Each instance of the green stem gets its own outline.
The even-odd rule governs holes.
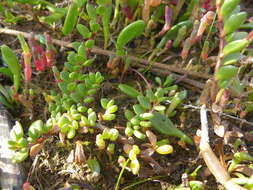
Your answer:
[[[119,10],[120,0],[116,0],[115,4],[114,15],[111,26],[111,28],[115,28],[114,27],[116,24],[119,17]]]
[[[125,169],[130,160],[129,158],[124,164],[122,168],[118,177],[117,182],[115,186],[115,190],[118,190],[119,188],[120,181],[124,172]]]
[[[122,189],[122,190],[126,190],[131,188],[137,185],[144,183],[148,181],[154,180],[167,177],[168,176],[154,176],[156,177],[152,177],[142,180],[138,181],[127,186]]]

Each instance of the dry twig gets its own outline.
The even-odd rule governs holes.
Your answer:
[[[173,72],[183,74],[187,76],[191,76],[199,78],[206,79],[211,78],[211,76],[206,74],[203,74],[198,72],[190,71],[180,68],[173,66],[163,64],[156,62],[150,62],[144,59],[138,58],[134,56],[129,56],[127,57],[133,61],[132,65],[138,67],[150,67],[151,71],[161,73],[163,74]],[[204,85],[203,83],[191,79],[185,78],[187,77],[181,78],[183,77],[177,74],[173,74],[173,77],[174,75],[176,79],[182,78],[182,82],[187,83],[198,88],[203,89]],[[10,29],[4,28],[0,28],[0,34],[5,34],[17,36],[17,35],[21,34],[26,38],[28,38],[30,34],[28,33]],[[116,56],[116,53],[112,51],[106,50],[104,50],[98,47],[92,47],[91,52],[108,56]],[[72,48],[72,44],[69,42],[53,39],[52,38],[53,43],[57,45],[69,48]]]
[[[230,176],[223,166],[221,164],[216,156],[212,150],[209,144],[208,127],[208,123],[206,110],[206,106],[202,105],[200,112],[201,124],[201,135],[200,148],[201,154],[207,166],[211,173],[215,176],[216,180],[220,183],[228,190],[246,190],[246,189],[237,184],[232,181]]]

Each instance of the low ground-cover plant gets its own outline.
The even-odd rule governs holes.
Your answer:
[[[42,149],[47,140],[53,136],[60,136],[52,146],[61,146],[67,153],[66,162],[82,165],[86,162],[93,176],[99,176],[101,171],[97,155],[87,151],[93,149],[106,154],[111,163],[117,162],[121,169],[115,189],[118,189],[123,172],[128,169],[132,174],[141,176],[146,167],[145,162],[149,164],[155,173],[166,173],[166,167],[160,165],[159,161],[164,158],[169,159],[173,155],[177,143],[186,150],[194,144],[198,145],[198,136],[194,137],[176,126],[183,102],[193,99],[186,90],[176,84],[188,76],[193,76],[208,79],[207,73],[201,74],[206,66],[213,75],[202,92],[205,101],[200,100],[200,104],[206,104],[213,111],[211,115],[216,129],[224,127],[219,114],[224,112],[238,114],[243,117],[252,110],[250,106],[252,99],[251,86],[245,82],[252,72],[249,66],[240,64],[243,55],[249,54],[247,49],[252,41],[252,32],[241,31],[241,28],[250,27],[252,23],[245,23],[247,19],[247,14],[240,11],[239,0],[209,1],[157,1],[145,0],[139,1],[99,0],[95,1],[77,0],[70,1],[67,5],[63,4],[57,5],[44,0],[24,1],[16,0],[12,2],[6,1],[0,5],[0,15],[5,18],[6,23],[21,23],[20,17],[15,15],[14,5],[27,6],[34,10],[33,20],[56,31],[58,36],[63,36],[67,39],[73,37],[78,40],[66,45],[73,48],[67,52],[66,60],[63,64],[56,59],[57,53],[53,43],[57,43],[66,46],[63,41],[53,41],[48,34],[41,35],[29,34],[27,43],[23,35],[17,35],[22,49],[23,72],[15,52],[5,45],[0,46],[3,60],[8,67],[0,68],[0,72],[13,80],[13,87],[0,86],[0,102],[12,109],[15,102],[19,102],[31,110],[31,97],[35,88],[32,84],[36,74],[46,74],[54,81],[51,90],[42,90],[47,109],[44,119],[40,118],[36,120],[28,127],[17,122],[11,131],[9,145],[14,152],[13,162],[22,162],[29,157],[34,158]],[[241,165],[251,171],[252,156],[248,152],[236,150],[233,155],[232,161],[228,165],[228,171],[234,177],[233,181],[248,189],[252,189],[252,177],[238,169]],[[145,78],[154,67],[158,68],[159,73],[163,73],[163,68],[170,68],[175,72],[184,74],[175,80],[172,74],[164,78],[151,77],[153,82],[149,82]],[[114,88],[124,98],[124,102],[119,101],[117,96],[113,97],[109,94],[103,94],[104,87],[111,78],[117,78],[120,71],[123,73]],[[136,56],[146,57],[149,61],[133,58],[140,61],[143,69],[138,71],[130,68],[134,65],[131,46],[138,52],[143,45],[150,46]],[[173,189],[204,189],[205,185],[190,174],[193,178]],[[137,87],[122,80],[133,71],[145,82],[145,87]],[[153,62],[161,59],[166,54],[170,54],[165,60],[175,56],[179,61],[171,67],[162,66]],[[111,56],[105,69],[101,63],[97,63],[97,52]],[[216,55],[214,64],[214,70],[209,63],[212,56]],[[110,69],[114,77],[102,71]],[[217,134],[225,139],[225,133],[216,133]],[[72,188],[79,188],[75,184]],[[104,49],[97,48],[102,45]],[[61,26],[59,31],[56,26]],[[2,10],[7,7],[7,11]]]

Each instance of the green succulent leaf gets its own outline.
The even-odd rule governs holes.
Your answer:
[[[224,2],[221,7],[221,15],[223,19],[223,20],[227,20],[226,19],[232,12],[237,6],[240,2],[240,0],[228,0],[224,1]]]
[[[70,128],[67,134],[67,138],[70,139],[74,138],[76,134],[76,130],[74,128]]]
[[[138,130],[134,130],[134,132],[133,133],[135,137],[140,139],[143,140],[146,138],[146,135],[141,132]]]
[[[88,159],[87,162],[87,164],[90,170],[95,173],[100,174],[101,169],[100,168],[99,161],[98,163],[97,159]]]
[[[81,24],[77,24],[76,29],[77,27],[78,32],[81,34],[84,39],[90,38],[92,34],[87,27]]]
[[[144,107],[139,104],[135,104],[133,107],[134,112],[138,115],[139,115],[145,112],[146,110]]]
[[[173,123],[172,123],[170,119],[169,119],[164,115],[157,112],[153,112],[154,116],[150,121],[152,122],[152,126],[159,132],[166,135],[178,137],[183,141],[187,143],[192,145],[193,143],[193,141],[185,134],[180,130],[175,127]]]
[[[78,8],[78,4],[74,2],[73,1],[69,8],[67,14],[67,16],[66,16],[62,30],[63,34],[66,35],[70,34],[73,30],[74,29],[78,19],[79,13]]]
[[[116,117],[116,115],[114,114],[107,113],[103,115],[102,116],[103,120],[110,121],[114,120]]]
[[[239,32],[234,32],[228,35],[227,35],[225,39],[226,39],[226,43],[227,41],[228,43],[236,40],[241,40],[247,37],[248,33],[246,32],[241,32],[243,31]]]
[[[231,15],[225,22],[224,27],[224,29],[225,35],[229,34],[233,32],[239,28],[246,20],[247,16],[247,13],[245,12],[239,12],[239,13]]]
[[[15,152],[12,158],[12,161],[15,163],[19,163],[25,160],[28,156],[28,149],[25,148],[17,152]]]
[[[127,120],[131,120],[134,116],[134,113],[131,111],[127,109],[126,109],[124,113]]]
[[[13,76],[11,70],[9,68],[5,67],[0,67],[0,73],[1,73],[13,80]]]
[[[109,100],[105,98],[102,98],[100,101],[101,104],[104,109],[108,108],[107,107],[107,103],[108,105]]]
[[[249,22],[249,23],[244,24],[240,26],[240,29],[253,29],[253,22]]]
[[[106,109],[106,113],[112,114],[113,113],[117,111],[118,110],[118,106],[117,105],[114,105],[110,106],[110,107]]]
[[[228,55],[224,57],[222,61],[222,65],[228,65],[236,63],[241,57],[241,53],[239,52],[235,52],[237,53],[233,53]]]
[[[124,46],[129,42],[135,38],[139,36],[144,32],[145,28],[145,22],[142,20],[138,20],[134,22],[133,22],[127,26],[122,30],[118,36],[116,44],[117,54],[120,55],[125,54],[122,51]]]
[[[245,48],[249,45],[249,41],[245,39],[241,39],[243,40],[239,40],[233,41],[229,43],[224,47],[223,52],[224,56],[234,53],[239,52]]]
[[[96,19],[97,16],[95,7],[90,3],[88,3],[86,4],[86,8],[89,18],[89,19],[93,20],[97,20]]]
[[[217,78],[215,79],[222,81],[229,80],[234,77],[237,76],[238,71],[238,67],[231,65],[225,65],[227,66],[223,66],[219,68],[218,72],[217,72],[215,77]]]
[[[121,84],[118,86],[120,90],[131,97],[136,98],[138,98],[136,97],[142,94],[134,88],[128,85],[124,84]]]
[[[150,103],[148,98],[144,97],[143,95],[139,95],[138,97],[137,95],[137,99],[142,107],[146,109],[151,109],[151,103]]]
[[[21,124],[19,123],[21,122],[16,121],[16,122],[12,129],[10,133],[10,136],[12,140],[16,141],[23,137],[24,135],[23,128]]]
[[[75,0],[75,1],[80,9],[81,8],[82,8],[87,1],[88,0]]]
[[[19,89],[21,76],[21,67],[18,60],[16,55],[8,46],[4,45],[1,46],[1,51],[4,62],[5,61],[13,75],[14,82],[14,86],[16,91]]]

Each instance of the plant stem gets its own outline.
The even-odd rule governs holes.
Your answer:
[[[133,183],[123,188],[122,190],[126,190],[131,188],[137,185],[147,182],[147,181],[156,180],[158,179],[168,177],[166,176],[154,176],[156,177],[152,177],[141,180]]]
[[[124,164],[117,179],[117,182],[115,186],[115,190],[118,190],[119,188],[120,181],[124,172],[125,169],[127,165],[130,160],[129,158]]]
[[[218,22],[219,38],[220,41],[219,46],[219,54],[216,66],[215,67],[215,73],[217,72],[221,65],[221,61],[223,57],[222,53],[225,43],[224,34],[223,23],[220,11],[221,9],[221,0],[216,0],[216,5],[218,18]]]

